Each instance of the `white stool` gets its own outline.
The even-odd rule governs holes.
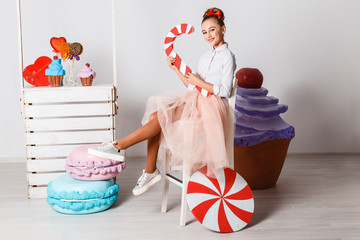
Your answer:
[[[161,212],[166,214],[167,208],[169,184],[170,181],[178,186],[182,188],[181,206],[180,217],[180,226],[186,226],[186,216],[188,208],[187,204],[186,195],[188,182],[192,173],[191,174],[190,170],[185,168],[185,166],[179,167],[170,167],[171,152],[166,152],[164,168],[162,172],[162,176],[164,183],[163,191],[162,196],[162,203]],[[234,139],[234,122],[235,102],[236,98],[237,80],[234,76],[232,86],[232,91],[230,96],[228,100],[229,106],[228,116],[227,133],[225,140],[227,144],[227,153],[229,160],[230,168],[234,169],[234,147],[233,143]],[[172,171],[176,171],[178,170],[182,170],[182,179],[179,179],[169,173]]]

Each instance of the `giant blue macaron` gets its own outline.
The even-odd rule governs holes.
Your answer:
[[[111,206],[118,197],[119,186],[111,179],[98,181],[86,181],[74,179],[70,174],[64,174],[49,183],[47,189],[48,196],[47,201],[58,212],[66,214],[89,214],[103,211],[111,207]]]

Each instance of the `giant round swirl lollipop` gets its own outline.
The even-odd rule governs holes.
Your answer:
[[[254,208],[254,203],[252,191],[244,179],[233,170],[227,168],[219,170],[216,174],[216,178],[210,177],[204,174],[206,171],[199,170],[192,175],[188,184],[187,193],[187,199],[189,207],[192,213],[197,220],[206,227],[212,230],[220,232],[232,232],[240,230],[248,224],[253,214]]]

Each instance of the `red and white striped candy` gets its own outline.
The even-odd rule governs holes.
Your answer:
[[[176,58],[174,64],[179,71],[184,75],[188,75],[187,74],[192,72],[192,71],[173,49],[173,44],[176,37],[182,34],[190,34],[195,31],[194,30],[193,26],[189,24],[179,24],[170,31],[167,35],[164,41],[164,46],[166,55]],[[196,88],[201,94],[205,96],[209,96],[210,94],[207,90],[200,88],[200,87],[189,84],[187,89],[193,90]]]
[[[215,178],[210,178],[200,171],[195,172],[190,179],[187,190],[187,199],[189,207],[192,213],[197,220],[206,227],[212,230],[220,232],[232,232],[240,230],[248,224],[253,214],[254,208],[254,203],[252,191],[244,179],[233,170],[227,168],[218,171]]]

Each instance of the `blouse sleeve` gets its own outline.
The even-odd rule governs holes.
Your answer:
[[[213,86],[214,94],[220,97],[229,97],[232,89],[232,83],[234,75],[234,72],[236,68],[235,58],[233,54],[229,54],[228,58],[225,59],[222,68],[222,76],[221,84],[214,84]]]

